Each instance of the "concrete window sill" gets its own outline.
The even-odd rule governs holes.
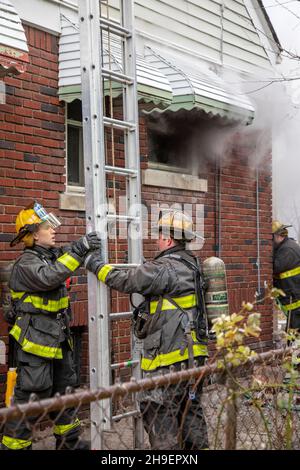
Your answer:
[[[177,189],[193,191],[200,192],[207,192],[208,188],[207,181],[206,179],[201,179],[196,176],[174,172],[157,169],[150,168],[142,171],[142,183],[143,185]]]
[[[158,169],[150,168],[142,171],[142,185],[161,187],[166,188],[186,190],[206,193],[208,189],[207,181],[206,179],[202,179],[192,175]],[[59,208],[63,210],[85,211],[85,193],[84,188],[67,188],[66,192],[60,194]]]
[[[72,192],[72,190],[67,190],[67,192],[63,193],[60,194],[59,199],[59,205],[60,209],[65,210],[81,211],[84,212],[85,210],[85,192],[84,190],[80,192]]]

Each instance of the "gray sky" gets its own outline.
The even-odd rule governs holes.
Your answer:
[[[300,187],[299,183],[300,165],[299,151],[300,147],[300,80],[286,82],[286,89],[290,98],[290,103],[284,117],[280,116],[278,131],[273,133],[273,217],[293,225],[289,232],[291,236],[300,241]],[[295,54],[300,56],[300,0],[262,0],[283,48]],[[287,53],[283,52],[283,60],[281,64],[278,68],[285,77],[300,77],[300,59],[293,60],[284,56]]]
[[[300,56],[300,0],[263,0],[264,5],[271,20],[275,30],[284,49],[292,52]],[[293,69],[300,65],[300,61],[298,62],[294,60],[284,58],[283,62],[286,69],[289,70]]]

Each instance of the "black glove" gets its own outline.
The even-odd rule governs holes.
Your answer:
[[[95,274],[97,274],[98,270],[105,264],[100,249],[99,251],[97,250],[98,251],[93,251],[88,254],[85,260],[84,265],[87,269]]]
[[[93,250],[101,250],[101,240],[100,235],[96,232],[91,232],[78,240],[73,242],[72,245],[72,249],[78,256],[83,257],[90,251]]]

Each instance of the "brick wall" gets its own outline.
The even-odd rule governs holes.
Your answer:
[[[58,242],[65,243],[76,238],[85,232],[85,218],[82,212],[59,210],[59,193],[65,190],[65,160],[64,105],[57,98],[58,75],[57,37],[26,26],[26,33],[30,49],[30,63],[25,74],[17,78],[7,78],[7,103],[0,106],[1,119],[0,154],[0,240],[1,264],[15,259],[20,252],[10,248],[9,243],[13,233],[16,213],[35,197],[62,219],[62,227],[59,231]],[[221,254],[227,266],[228,283],[231,311],[237,309],[243,300],[251,300],[258,286],[256,261],[257,257],[256,224],[256,175],[254,170],[250,170],[246,160],[253,150],[255,139],[250,136],[236,135],[230,157],[222,167],[221,174],[221,229],[222,239]],[[199,254],[203,258],[216,254],[218,228],[215,165],[209,165],[202,176],[208,180],[208,193],[201,193],[149,186],[142,187],[142,200],[149,205],[164,201],[170,204],[175,202],[200,203],[205,204],[205,230],[206,244]],[[271,211],[271,170],[269,160],[259,175],[260,230],[261,236],[261,285],[266,280],[271,282],[271,237],[270,233]],[[112,362],[122,362],[130,358],[130,320],[113,321],[111,330],[112,350]],[[75,326],[84,326],[87,322],[87,305],[86,278],[84,270],[80,269],[74,278],[71,293]],[[270,303],[260,307],[263,318],[263,338],[266,347],[272,345],[272,319]],[[145,118],[140,114],[140,127],[141,167],[147,168],[148,140]],[[82,346],[82,383],[88,382],[88,344],[87,329],[83,327]],[[112,311],[128,311],[128,296],[111,292]],[[123,156],[122,135],[115,133],[116,165],[121,165]],[[124,180],[117,178],[116,184],[109,183],[109,196],[124,193]],[[149,240],[144,243],[144,255],[150,259],[156,252],[155,242]],[[119,261],[126,260],[126,243],[118,242]],[[7,341],[7,327],[0,318],[0,339]],[[0,366],[0,395],[4,389],[5,367]],[[129,370],[121,370],[121,376],[128,377]],[[113,241],[110,248],[116,248]]]

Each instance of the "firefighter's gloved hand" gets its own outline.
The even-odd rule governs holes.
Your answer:
[[[88,254],[85,260],[84,265],[87,269],[95,274],[99,271],[99,270],[105,263],[100,250],[96,250],[98,251],[93,251]]]
[[[88,252],[94,250],[101,250],[101,241],[100,234],[96,232],[92,232],[82,237],[78,240],[72,243],[72,248],[75,253],[79,256],[81,257],[85,257]]]

